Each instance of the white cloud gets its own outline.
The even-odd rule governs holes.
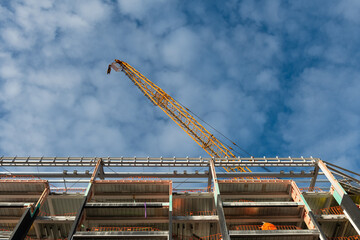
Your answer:
[[[359,24],[360,22],[360,18],[359,14],[360,8],[360,2],[356,0],[348,0],[344,1],[339,1],[338,5],[335,7],[334,7],[333,11],[334,11],[340,15],[341,15],[346,19],[354,23]]]
[[[26,38],[21,30],[16,28],[5,28],[7,29],[3,29],[1,35],[4,40],[5,40],[6,44],[16,49],[22,50],[27,49],[29,49],[33,44],[33,39],[29,38]]]
[[[274,1],[266,1],[254,2],[242,1],[240,4],[240,17],[246,19],[250,19],[258,23],[264,23],[271,24],[278,23],[282,20],[280,15],[282,14],[280,13],[282,9],[280,6],[281,1],[277,0],[272,0]]]
[[[200,43],[198,38],[196,34],[190,30],[185,28],[181,28],[174,31],[168,36],[163,40],[162,53],[163,61],[172,66],[178,66],[191,64],[193,59],[198,55],[197,51]]]
[[[5,98],[9,99],[13,99],[13,98],[18,96],[21,92],[21,85],[17,82],[12,82],[8,81],[10,82],[6,82],[3,87],[3,96],[0,98],[5,99]]]
[[[360,88],[358,66],[360,56],[357,52],[359,36],[355,30],[358,22],[354,13],[357,8],[357,2],[352,6],[340,3],[338,10],[325,6],[314,17],[309,10],[319,10],[316,5],[301,2],[283,5],[278,1],[264,1],[257,3],[243,1],[239,5],[236,1],[214,6],[201,3],[182,3],[163,1],[120,1],[116,4],[109,1],[90,1],[86,3],[70,1],[11,1],[10,6],[0,5],[0,86],[3,93],[0,97],[0,148],[4,154],[13,155],[138,155],[162,156],[169,155],[207,155],[162,112],[151,104],[123,73],[105,74],[107,64],[115,58],[125,60],[196,113],[255,155],[278,154],[325,156],[325,160],[348,159],[359,154],[358,145],[359,105],[358,92]]]
[[[256,87],[255,89],[257,90],[260,89],[266,91],[272,91],[279,90],[279,83],[276,77],[277,77],[273,70],[268,69],[264,69],[259,73],[257,75],[254,82]]]
[[[333,161],[342,156],[348,157],[349,162],[354,156],[350,149],[356,149],[360,139],[360,132],[357,127],[360,122],[360,117],[357,110],[360,109],[360,100],[356,92],[360,89],[359,77],[360,73],[346,68],[330,68],[318,69],[314,68],[305,70],[299,80],[299,85],[296,92],[290,100],[288,105],[295,111],[290,116],[287,124],[284,124],[282,131],[284,137],[290,144],[290,148],[296,151],[319,156]]]
[[[118,5],[122,13],[130,16],[136,18],[141,19],[145,18],[148,13],[149,13],[151,9],[159,8],[162,4],[166,2],[166,0],[156,0],[150,1],[134,0],[130,1],[124,0],[118,0]]]

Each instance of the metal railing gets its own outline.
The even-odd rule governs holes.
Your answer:
[[[262,225],[238,225],[233,227],[234,230],[244,231],[249,230],[262,230]],[[276,230],[299,230],[302,229],[298,227],[293,225],[274,225],[276,226]]]
[[[91,231],[124,231],[160,231],[159,229],[152,227],[93,227],[92,226]]]

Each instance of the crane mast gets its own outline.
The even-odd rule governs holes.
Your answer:
[[[107,74],[110,74],[112,68],[116,71],[123,71],[128,77],[142,92],[154,105],[159,107],[176,123],[198,144],[212,157],[217,158],[236,158],[236,156],[222,143],[195,119],[186,109],[163,90],[148,79],[126,62],[115,59],[115,61],[109,65]],[[251,172],[249,168],[235,167],[223,167],[228,172]]]

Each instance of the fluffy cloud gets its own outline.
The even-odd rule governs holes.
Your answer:
[[[0,2],[0,86],[2,90],[0,97],[0,149],[4,155],[104,155],[197,156],[206,154],[162,112],[151,104],[121,72],[105,76],[106,66],[115,58],[125,60],[193,111],[236,141],[255,156],[270,155],[318,156],[328,160],[347,163],[359,153],[359,98],[357,93],[360,89],[358,65],[360,56],[357,50],[359,17],[355,14],[359,6],[357,1],[322,3],[270,1],[249,2],[245,1],[211,2],[127,1],[121,0],[117,2],[94,0],[85,4],[75,1],[17,1]]]

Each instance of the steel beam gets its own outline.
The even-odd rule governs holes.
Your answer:
[[[173,238],[173,201],[172,186],[172,182],[170,182],[169,187],[169,208],[168,223],[169,229],[168,236],[168,240],[172,240]]]
[[[153,223],[169,223],[169,218],[167,217],[153,217],[149,218],[139,217],[121,217],[117,216],[115,217],[105,217],[107,218],[101,217],[87,217],[86,222],[87,222],[91,225],[102,224],[112,224],[110,225],[117,224],[136,224],[140,223],[144,224]]]
[[[16,202],[0,202],[0,208],[20,208],[29,207],[32,203]],[[24,194],[23,197],[24,199]]]
[[[267,222],[277,223],[302,222],[303,220],[301,216],[275,216],[277,217],[271,216],[261,216],[261,220]],[[241,218],[240,218],[236,216],[227,216],[226,218],[226,222],[229,223],[238,223],[253,224],[258,224],[259,222],[259,217],[257,216],[251,216],[253,217],[246,216],[241,216]]]
[[[49,198],[48,200],[48,204],[50,215],[54,216],[55,214],[55,210],[53,204],[52,198]]]
[[[249,237],[253,236],[257,238],[259,237],[263,237],[268,236],[266,237],[271,237],[280,236],[278,237],[285,236],[289,236],[287,237],[294,236],[319,236],[319,231],[315,230],[301,229],[303,230],[270,230],[266,231],[262,230],[254,230],[234,231],[230,231],[230,236],[233,237]]]
[[[40,239],[41,237],[41,231],[39,225],[36,221],[35,219],[35,222],[33,224],[36,236],[36,238]]]
[[[66,224],[66,223],[70,224],[75,220],[76,216],[38,216],[35,221],[37,223],[61,223]]]
[[[269,199],[283,198],[290,199],[289,193],[285,192],[271,192],[267,193],[265,192],[241,192],[241,195],[232,193],[221,193],[222,198],[227,199],[247,199],[249,198],[258,199],[271,198]]]
[[[49,193],[49,187],[47,182],[45,182],[45,188],[42,193],[37,202],[35,205],[28,205],[22,216],[12,232],[12,233],[9,239],[13,240],[24,239],[26,239],[25,238],[35,219],[38,213],[40,208],[44,202]],[[25,205],[22,202],[23,206]],[[17,203],[12,204],[13,205]]]
[[[360,174],[355,172],[341,167],[331,163],[323,161],[326,165],[329,165],[336,168],[340,169],[344,171],[346,171],[350,173],[355,175],[360,176]]]
[[[35,208],[34,212],[32,212],[30,207],[27,207],[22,216],[12,232],[10,238],[8,239],[13,240],[25,239],[29,230],[31,227],[39,210],[38,208]]]
[[[212,158],[210,161],[210,166],[212,178],[214,183],[214,187],[213,191],[214,197],[215,206],[218,214],[219,220],[220,232],[221,230],[222,238],[224,240],[230,240],[230,239],[226,223],[225,215],[224,212],[221,198],[220,193],[218,181],[215,169],[214,161]]]
[[[107,232],[97,231],[99,232],[91,231],[89,232],[78,232],[74,235],[74,239],[98,239],[96,238],[102,239],[106,238],[107,239],[116,239],[121,238],[125,239],[138,238],[144,238],[163,239],[167,239],[168,235],[169,235],[168,231],[127,231],[119,232],[113,231]]]
[[[98,170],[99,174],[99,178],[102,180],[106,179],[105,178],[104,168],[104,164],[102,160],[99,166],[99,172]]]
[[[167,194],[161,193],[150,193],[152,194],[146,193],[136,193],[136,195],[128,193],[123,194],[119,193],[98,193],[97,191],[96,195],[94,195],[92,199],[134,199],[135,196],[135,199],[168,199],[169,196]]]
[[[81,223],[83,215],[84,209],[88,201],[89,201],[93,194],[93,184],[97,176],[100,169],[100,165],[102,164],[102,160],[103,159],[99,158],[96,163],[95,168],[92,174],[91,178],[84,196],[80,207],[78,211],[69,233],[68,238],[70,240],[74,239],[73,238],[73,236],[77,230],[79,224]]]
[[[171,172],[167,173],[157,172],[104,172],[98,177],[107,178],[130,178],[135,176],[138,177],[143,177],[174,178],[207,178],[209,186],[211,186],[211,175],[207,173],[176,173]],[[285,173],[281,172],[233,172],[229,173],[218,173],[217,176],[219,178],[232,178],[255,177],[263,177],[286,178],[314,178],[314,174],[310,172],[306,173],[302,172],[291,172]],[[37,177],[42,178],[84,178],[89,179],[91,176],[88,172],[77,172],[75,173],[65,172],[14,172],[13,171],[12,175],[25,175]],[[76,180],[76,182],[81,182],[86,183],[89,181],[79,180],[81,181]],[[0,175],[4,175],[8,172],[0,172]],[[57,181],[63,183],[65,180]]]
[[[86,203],[85,208],[146,208],[160,208],[169,207],[169,203],[159,202],[146,202],[148,203],[142,202],[135,202],[131,203],[125,202],[89,202],[91,203]]]
[[[328,221],[332,222],[341,221],[341,222],[343,221],[347,221],[347,219],[345,215],[326,215],[323,214],[319,215],[315,215],[316,218],[318,222],[323,222]]]
[[[357,179],[353,177],[338,170],[332,167],[328,166],[327,167],[328,169],[334,172],[332,172],[332,173],[342,177],[346,179],[349,179],[355,182],[360,183],[360,180]]]
[[[312,230],[315,229],[319,232],[319,237],[321,240],[325,240],[327,239],[319,224],[306,200],[302,194],[298,187],[294,181],[291,181],[291,183],[290,194],[294,202],[301,202],[304,204],[305,214],[303,214],[304,218],[304,221],[308,228]]]
[[[173,195],[174,198],[187,198],[185,199],[192,198],[213,198],[213,193],[211,192],[175,192]]]
[[[148,166],[166,167],[173,166],[203,166],[201,167],[209,166],[209,163],[212,158],[168,158],[153,158],[147,157],[145,158],[111,157],[103,158],[104,166],[116,167],[133,166],[145,167]],[[98,158],[88,157],[0,157],[0,166],[44,166],[48,167],[55,166],[53,167],[64,166],[95,166]],[[265,158],[238,158],[217,158],[213,159],[216,167],[221,166],[227,167],[242,166],[256,166],[260,167],[267,166],[315,166],[315,158]]]
[[[319,167],[317,164],[314,169],[314,175],[311,180],[310,186],[309,187],[310,191],[313,191],[315,186],[319,171]]]
[[[219,222],[219,217],[217,215],[214,215],[210,216],[173,216],[173,221],[177,223],[184,222],[186,223],[191,222]]]
[[[345,214],[358,234],[360,234],[360,210],[345,191],[332,174],[323,161],[319,160],[318,160],[317,164],[329,181],[331,183],[333,191],[333,195],[335,199],[342,208]]]
[[[212,174],[208,174],[208,178],[207,191],[210,192],[211,192],[212,177]],[[211,173],[211,168],[209,165],[209,168],[208,173]]]
[[[223,207],[231,208],[236,207],[278,207],[303,207],[304,205],[304,203],[300,202],[223,202]]]

